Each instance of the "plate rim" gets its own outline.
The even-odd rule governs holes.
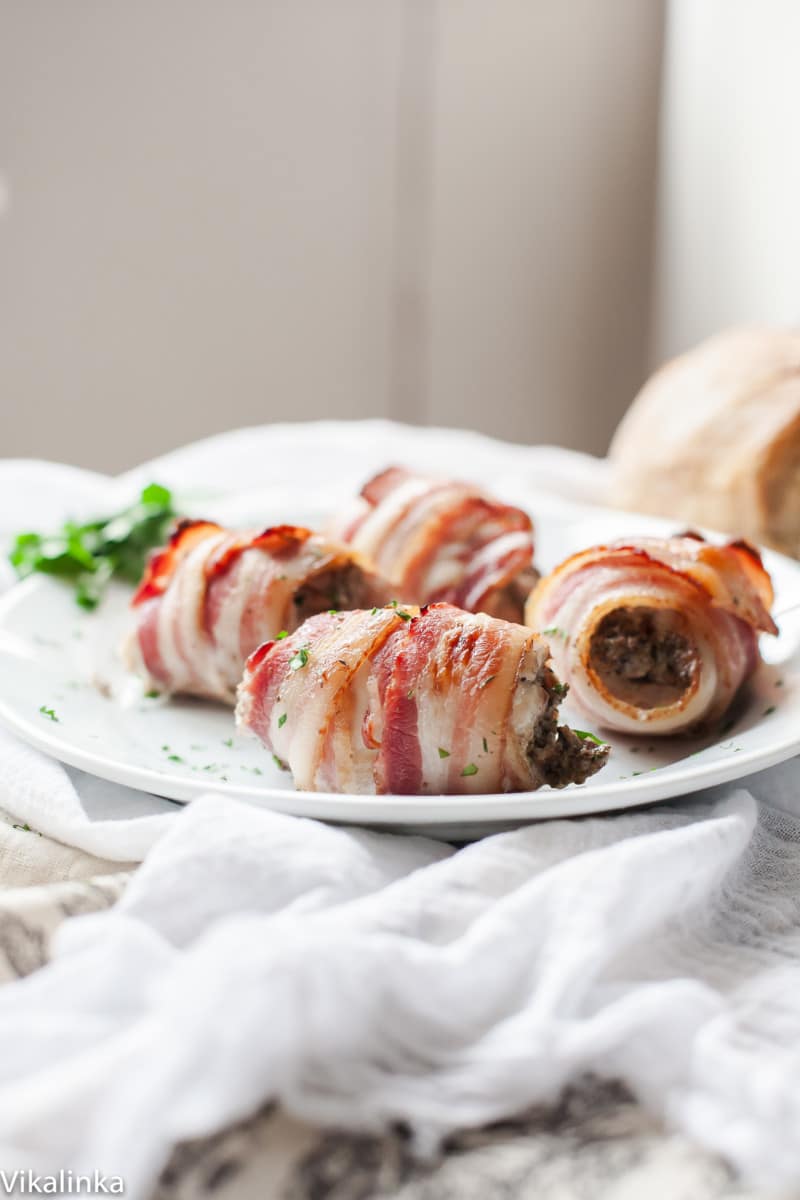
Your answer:
[[[564,789],[544,788],[526,792],[501,793],[412,795],[311,792],[238,782],[202,781],[167,771],[127,764],[98,752],[76,746],[24,715],[0,694],[0,722],[29,745],[63,763],[104,780],[182,803],[211,792],[262,805],[285,814],[377,826],[468,826],[474,824],[519,823],[618,812],[676,798],[722,784],[735,782],[800,754],[800,723],[795,738],[785,738],[766,748],[756,747],[707,763],[669,765],[663,778],[647,773],[637,778],[593,782]],[[0,629],[29,592],[61,585],[49,576],[33,575],[12,586],[0,598]],[[771,550],[770,555],[783,560],[800,575],[800,564]],[[577,505],[593,517],[601,506]],[[630,514],[636,520],[648,515]]]

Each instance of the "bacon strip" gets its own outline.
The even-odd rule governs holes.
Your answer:
[[[526,606],[526,623],[550,637],[554,667],[570,685],[574,697],[600,726],[625,732],[670,735],[701,731],[724,713],[759,661],[758,632],[778,633],[770,612],[773,599],[772,584],[756,550],[744,541],[716,547],[694,533],[668,539],[644,538],[634,543],[619,542],[586,550],[569,558],[535,587]]]
[[[485,793],[530,790],[546,784],[559,787],[584,781],[604,764],[609,748],[581,739],[566,727],[558,727],[558,702],[564,691],[548,665],[549,649],[544,639],[521,626],[439,603],[422,608],[396,606],[311,617],[291,637],[260,648],[249,658],[238,694],[237,724],[254,732],[293,773],[296,786],[301,790],[404,794]]]
[[[123,650],[130,666],[155,689],[217,698],[232,703],[246,658],[264,641],[296,628],[307,616],[334,607],[384,603],[389,597],[389,586],[367,569],[353,552],[303,528],[279,525],[260,533],[234,532],[208,521],[184,521],[176,529],[168,545],[152,557],[133,601],[137,623]]]
[[[469,484],[425,477],[396,466],[384,470],[365,485],[353,508],[333,523],[332,532],[372,561],[380,572],[393,583],[402,599],[419,603],[447,602],[469,610],[520,621],[525,598],[537,577],[532,564],[534,550],[532,521],[522,510],[496,501]]]

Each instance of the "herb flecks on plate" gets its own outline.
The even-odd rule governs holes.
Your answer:
[[[67,521],[55,535],[27,532],[18,535],[8,557],[20,578],[39,572],[63,578],[74,585],[76,602],[88,611],[97,608],[110,578],[115,577],[131,583],[137,583],[143,572],[149,551],[165,543],[176,515],[170,490],[154,482],[143,489],[137,502],[118,514],[81,524]]]

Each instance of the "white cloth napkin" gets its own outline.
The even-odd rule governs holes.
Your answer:
[[[0,990],[0,1161],[6,1166],[121,1174],[129,1197],[147,1196],[176,1141],[215,1131],[274,1097],[300,1116],[361,1128],[407,1121],[424,1153],[451,1129],[490,1121],[557,1096],[564,1084],[586,1070],[624,1080],[647,1105],[764,1184],[800,1184],[800,830],[796,763],[771,770],[735,789],[637,813],[529,826],[457,850],[433,841],[338,828],[278,815],[210,795],[182,810],[151,800],[134,796],[73,774],[7,739],[0,749],[0,806],[46,831],[111,859],[147,858],[120,903],[112,912],[75,919],[62,928],[51,966]],[[512,450],[451,435],[372,425],[333,429],[338,450],[360,477],[388,458],[412,460],[416,448],[458,459],[462,474],[508,482],[544,473],[551,451]],[[266,429],[204,443],[138,474],[189,488],[222,477],[258,491],[279,434]],[[317,443],[311,426],[303,441],[285,427],[280,453]],[[581,459],[565,454],[550,473],[562,479]]]

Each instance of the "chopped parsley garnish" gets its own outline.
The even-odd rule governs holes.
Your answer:
[[[338,609],[336,608],[332,608],[328,610],[328,615],[337,615],[338,613]]]
[[[223,740],[222,739],[222,744],[228,748],[232,748],[234,744],[232,736],[228,738]]]
[[[38,836],[42,836],[40,832],[32,830],[32,829],[27,822],[23,824],[13,824],[12,828],[22,831],[35,833]]]
[[[145,692],[145,698],[151,699],[160,698],[161,694],[162,693],[155,689],[150,689]]]
[[[276,636],[276,640],[283,640],[289,636],[287,630],[281,630]]]
[[[588,740],[597,745],[604,745],[605,743],[597,736],[593,732],[578,730],[576,729],[572,731],[582,740]]]
[[[442,747],[438,747],[438,752],[440,759],[444,759],[450,757],[450,752]]]
[[[53,722],[59,722],[59,719],[53,708],[42,705],[39,709],[40,714],[41,714]]]
[[[478,767],[474,763],[470,763],[464,767],[460,774],[464,777],[473,776],[478,773]]]
[[[281,729],[287,720],[287,713],[283,712],[278,719],[278,727]]]
[[[541,631],[543,636],[556,636],[565,637],[565,631],[557,626],[551,626]]]
[[[275,764],[280,770],[285,771],[289,769],[287,764],[282,761],[276,754],[273,754],[272,757]]]
[[[371,615],[374,615],[373,616],[377,614],[379,610],[377,606],[371,609]]]
[[[409,621],[412,619],[412,615],[404,610],[398,608],[396,611],[396,615],[405,621]]]
[[[171,492],[159,484],[151,484],[143,489],[137,502],[117,515],[80,524],[68,520],[56,534],[26,532],[18,535],[9,554],[10,561],[20,578],[39,572],[60,577],[74,584],[76,603],[89,610],[96,608],[112,575],[135,584],[143,573],[148,552],[166,541],[175,513]]]
[[[569,688],[567,684],[558,681],[551,686],[551,690],[553,694],[563,699],[567,695]]]
[[[178,755],[173,753],[168,755],[168,760],[174,762],[181,763],[184,761],[182,757]]]
[[[303,668],[307,665],[309,658],[309,646],[303,646],[298,649],[289,661],[289,666],[292,671],[296,671]]]

